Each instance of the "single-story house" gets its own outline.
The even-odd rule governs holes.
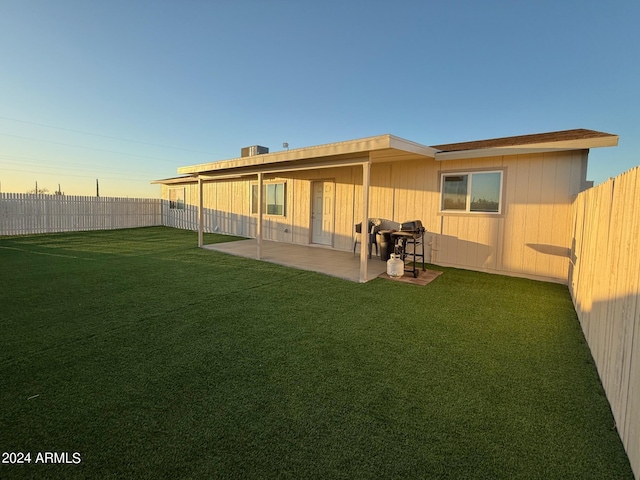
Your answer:
[[[354,140],[269,153],[266,148],[257,146],[242,149],[242,157],[178,168],[180,176],[157,181],[169,206],[168,216],[177,219],[190,208],[198,210],[196,225],[202,247],[202,232],[216,232],[256,238],[259,259],[262,239],[304,245],[316,244],[339,250],[351,251],[354,245],[354,225],[370,218],[380,218],[390,226],[419,218],[427,231],[425,238],[427,263],[567,283],[572,243],[571,220],[572,201],[578,193],[591,186],[586,177],[589,148],[617,146],[618,135],[583,129],[570,130],[458,143],[426,146],[388,134]],[[367,271],[365,249],[361,249],[360,280],[367,281]]]

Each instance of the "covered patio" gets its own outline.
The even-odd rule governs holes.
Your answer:
[[[363,283],[376,277],[387,269],[385,263],[379,260],[368,260],[366,249],[361,249],[359,258],[340,250],[328,250],[322,254],[308,255],[308,249],[321,250],[322,246],[315,245],[311,237],[308,244],[271,242],[263,238],[264,202],[265,180],[268,176],[356,167],[362,169],[362,189],[359,201],[361,206],[358,217],[364,225],[368,224],[370,208],[371,165],[377,163],[401,162],[419,159],[434,159],[437,150],[387,134],[357,140],[264,154],[179,168],[177,172],[190,176],[164,180],[167,182],[183,182],[188,179],[197,182],[198,194],[198,246],[203,248],[204,220],[204,183],[237,179],[256,179],[256,239],[238,246],[226,246],[232,250],[249,250],[239,255],[300,268],[313,270]],[[312,212],[308,211],[304,216],[313,218]],[[308,268],[312,262],[314,268]],[[336,232],[330,231],[331,237]]]
[[[262,240],[260,260],[303,270],[312,271],[356,282],[361,281],[360,275],[361,263],[360,255],[315,245],[301,245]],[[257,259],[257,239],[252,239],[207,245],[203,245],[203,248],[247,258]],[[368,275],[366,281],[372,280],[386,271],[386,262],[381,261],[379,257],[374,256],[366,260]]]

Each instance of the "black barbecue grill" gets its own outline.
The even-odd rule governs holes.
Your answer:
[[[394,244],[394,250],[396,255],[400,255],[400,257],[405,263],[404,271],[412,274],[416,279],[418,275],[418,264],[417,259],[421,259],[422,263],[422,271],[426,271],[424,253],[424,236],[425,230],[420,220],[406,222],[401,224],[401,230],[390,233]],[[411,268],[407,268],[406,262],[407,256],[412,263]],[[413,247],[411,253],[406,252],[408,244]]]

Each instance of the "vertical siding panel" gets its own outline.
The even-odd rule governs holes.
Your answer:
[[[491,248],[490,256],[487,260],[486,267],[497,271],[502,269],[500,262],[501,255],[500,254],[504,245],[502,241],[502,228],[504,224],[504,212],[506,208],[504,198],[505,196],[503,191],[502,194],[502,216],[498,217],[493,217],[487,234]],[[493,165],[498,168],[502,169],[503,181],[503,190],[509,174],[504,166],[504,156],[497,156],[493,158]]]
[[[359,223],[362,216],[362,184],[363,180],[362,173],[362,168],[358,167],[352,167],[352,181],[354,186],[353,191],[353,196],[354,200],[353,205],[352,224],[352,228],[357,223]],[[353,229],[351,234],[353,237]]]
[[[304,244],[303,237],[304,226],[302,220],[300,218],[300,211],[303,201],[302,197],[304,194],[302,187],[303,180],[293,175],[289,182],[290,188],[287,189],[288,200],[287,207],[289,219],[289,223],[291,230],[291,239],[292,243],[300,244]]]
[[[297,193],[297,186],[295,180],[289,178],[287,181],[285,208],[286,215],[283,225],[287,231],[283,232],[283,241],[290,243],[293,243],[294,235],[294,228],[295,204],[294,199]]]
[[[425,228],[429,233],[438,232],[439,228],[437,201],[437,172],[434,161],[429,160],[424,163],[422,178],[423,188],[421,201],[422,207],[422,221]]]
[[[223,181],[217,183],[216,198],[216,202],[218,206],[218,231],[221,233],[229,233],[227,219],[227,214],[229,207],[229,200],[228,196],[229,186],[228,182]]]
[[[334,202],[334,248],[347,251],[352,249],[352,245],[354,226],[353,212],[354,206],[353,167],[342,169],[337,169],[332,172],[335,183],[334,188],[335,193]],[[306,198],[312,201],[312,191],[310,190]],[[311,209],[311,203],[307,208]]]
[[[299,180],[298,185],[299,201],[297,205],[298,211],[296,217],[299,230],[299,241],[303,244],[309,244],[311,241],[311,231],[312,227],[311,220],[311,204],[312,200],[311,195],[311,181],[307,180]]]
[[[478,218],[477,237],[477,255],[475,261],[475,266],[481,268],[495,270],[496,239],[495,234],[495,225],[498,219],[487,217]]]
[[[242,235],[240,236],[248,237],[252,237],[251,229],[252,225],[251,220],[251,187],[252,179],[245,179],[237,181],[239,190],[237,200],[239,203],[239,210]],[[288,202],[286,206],[287,210],[287,215],[289,215],[288,210],[289,206]],[[288,194],[288,185],[287,187],[287,196]]]
[[[441,245],[444,262],[456,265],[458,264],[457,238],[459,234],[458,225],[458,216],[445,216],[443,226],[443,235],[441,238]]]
[[[408,196],[408,187],[407,183],[408,173],[407,169],[403,162],[394,165],[395,202],[394,221],[399,223],[408,220],[407,215],[408,215],[407,208],[409,199]]]
[[[536,263],[540,255],[535,248],[539,243],[539,231],[540,215],[542,199],[542,163],[543,155],[532,157],[529,163],[529,172],[528,176],[525,220],[525,238],[523,256],[523,267],[521,271],[528,274],[536,274]]]
[[[404,180],[405,196],[406,194],[404,209],[405,207],[405,214],[401,222],[414,220],[418,218],[416,197],[417,199],[416,191],[417,187],[416,182],[416,167],[415,162],[402,162],[405,179]]]
[[[529,161],[526,156],[518,155],[513,163],[513,167],[510,171],[510,201],[508,207],[507,223],[505,223],[506,237],[504,244],[505,248],[503,254],[503,266],[507,271],[516,272],[523,272],[525,263],[524,256],[524,252],[526,240],[526,226],[528,179],[529,171]]]
[[[555,183],[555,187],[554,196],[552,202],[553,207],[550,242],[553,247],[562,247],[566,246],[568,254],[571,248],[571,221],[573,196],[570,188],[571,182],[571,164],[574,160],[573,158],[569,159],[562,158],[560,154],[556,154]],[[557,255],[550,257],[550,275],[559,278],[568,278],[569,258]],[[570,228],[557,228],[562,225],[566,225]]]
[[[344,169],[332,169],[324,175],[320,173],[318,181],[325,181],[333,184],[333,228],[332,247],[341,250],[348,250],[350,241],[348,232],[350,229],[347,220],[343,214],[344,205],[342,199],[345,195],[344,191],[346,186],[343,180],[345,174]],[[312,195],[309,195],[310,201],[313,202]],[[310,221],[311,228],[313,228],[312,221]],[[309,214],[311,211],[311,203],[309,209]]]
[[[218,225],[220,233],[229,233],[229,223],[228,218],[230,205],[229,204],[229,186],[228,182],[223,181],[217,183],[217,194],[218,216]]]
[[[461,225],[464,230],[459,233],[459,242],[460,246],[459,251],[463,254],[459,257],[462,263],[461,264],[471,267],[478,267],[480,262],[478,261],[481,254],[481,250],[478,245],[479,237],[479,228],[480,222],[478,216],[472,215],[474,216],[460,217]]]
[[[206,206],[208,231],[213,233],[219,231],[217,200],[217,189],[218,183],[209,181],[203,185],[203,196],[206,194],[206,200],[202,199]]]
[[[233,193],[232,234],[241,236],[244,235],[242,214],[244,209],[245,195],[242,181],[236,181],[232,183],[233,189]]]
[[[539,215],[537,229],[536,249],[535,274],[541,276],[550,276],[551,270],[551,259],[555,247],[552,243],[552,235],[554,229],[561,230],[564,225],[554,224],[554,201],[556,197],[557,185],[556,167],[557,163],[556,153],[544,153],[540,164],[541,170]],[[566,209],[566,202],[564,206]]]
[[[307,206],[309,201],[307,198],[309,195],[309,180],[294,177],[290,182],[294,188],[290,193],[289,202],[291,219],[292,237],[293,244],[309,244],[309,218],[308,220],[309,211]]]
[[[350,250],[353,246],[352,243],[355,233],[355,226],[358,217],[356,213],[358,204],[360,203],[361,195],[358,195],[356,185],[358,181],[361,181],[362,175],[362,170],[357,168],[358,172],[354,167],[350,167],[347,172],[348,177],[346,177],[347,185],[345,185],[345,199],[346,197],[344,216],[348,226],[349,226]]]
[[[382,217],[381,208],[383,204],[380,197],[382,193],[382,189],[380,185],[381,170],[385,166],[378,164],[374,164],[371,166],[370,179],[370,206],[369,211],[370,217]]]
[[[391,179],[391,164],[375,164],[372,168],[372,175],[370,195],[371,199],[371,217],[391,220],[393,213]]]
[[[416,162],[411,162],[415,165],[413,178],[414,186],[414,219],[418,219],[422,221],[425,228],[425,217],[424,202],[425,194],[424,196],[425,186],[425,167],[424,162],[414,161]]]

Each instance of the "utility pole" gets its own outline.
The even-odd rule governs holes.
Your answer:
[[[36,180],[35,185],[35,193],[37,196],[38,192],[38,185]]]
[[[96,196],[99,197],[99,186],[98,179],[96,179]]]

